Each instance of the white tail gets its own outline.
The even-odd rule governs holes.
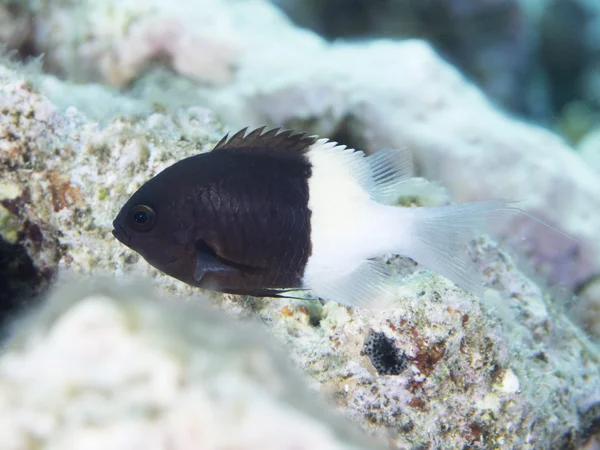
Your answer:
[[[500,200],[494,200],[437,207],[422,207],[399,210],[404,226],[408,219],[411,224],[409,233],[399,244],[399,253],[409,257],[431,270],[436,272],[451,280],[459,286],[475,295],[481,296],[483,292],[483,286],[479,275],[474,264],[468,257],[466,251],[466,245],[479,234],[485,231],[487,224],[493,223],[494,219],[505,217],[506,213],[521,211],[517,208],[508,206],[508,202]]]

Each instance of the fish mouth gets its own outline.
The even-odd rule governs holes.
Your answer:
[[[116,221],[114,221],[113,224],[113,228],[112,233],[114,237],[122,243],[126,245],[129,245],[131,238],[132,237],[128,236],[123,227]]]

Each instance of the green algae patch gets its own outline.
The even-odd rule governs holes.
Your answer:
[[[0,182],[0,233],[0,237],[12,245],[18,241],[18,234],[21,228],[21,220],[7,208],[1,204],[4,201],[11,201],[17,199],[22,193],[22,189],[16,184],[8,182]]]
[[[21,224],[17,217],[14,215],[7,209],[4,206],[0,205],[0,237],[6,241],[11,244],[15,244],[18,240],[18,234],[20,230]]]

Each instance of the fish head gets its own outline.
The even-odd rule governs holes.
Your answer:
[[[168,267],[190,257],[190,247],[193,241],[185,231],[185,213],[183,217],[176,201],[176,194],[165,188],[159,189],[161,184],[156,182],[156,176],[142,186],[125,204],[114,219],[112,235],[123,244],[140,254],[146,261],[158,269],[167,272]]]

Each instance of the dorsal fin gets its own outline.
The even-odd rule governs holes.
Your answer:
[[[264,126],[254,130],[247,134],[247,127],[237,132],[230,139],[228,134],[224,136],[214,148],[213,151],[218,150],[232,149],[247,150],[255,154],[261,154],[282,157],[288,157],[301,156],[305,154],[310,146],[316,141],[317,136],[308,136],[303,132],[294,134],[294,130],[282,130],[282,128],[275,128],[262,133],[266,126]]]
[[[399,198],[402,184],[411,179],[413,170],[412,154],[406,148],[398,149],[383,149],[367,157],[363,151],[353,149],[326,139],[318,139],[311,148],[310,161],[314,164],[316,158],[329,161],[321,163],[331,168],[336,167],[344,171],[364,189],[375,201],[386,204],[392,204]]]

